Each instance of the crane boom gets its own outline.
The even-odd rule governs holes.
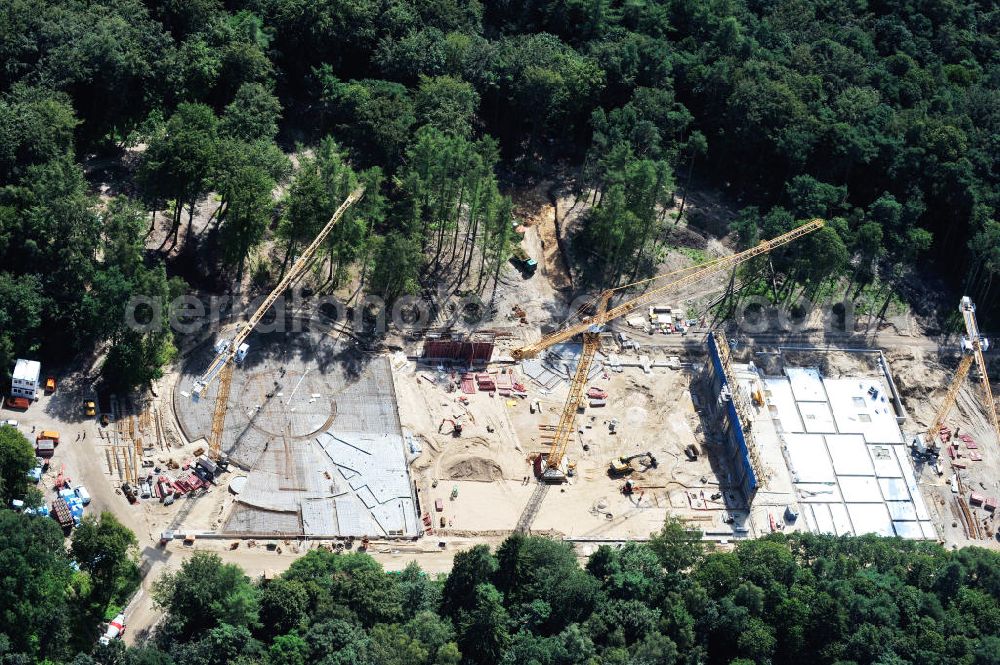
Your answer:
[[[753,248],[675,273],[671,273],[652,279],[656,280],[681,273],[687,273],[679,278],[650,290],[633,299],[618,305],[613,308],[598,312],[587,320],[561,329],[544,336],[538,341],[515,350],[511,353],[516,360],[533,357],[543,350],[561,342],[566,341],[596,325],[600,326],[610,321],[625,315],[653,300],[668,290],[681,288],[695,283],[707,277],[769,252],[778,247],[791,242],[823,227],[825,222],[819,219],[815,219],[773,239],[763,241]],[[614,293],[631,285],[627,285],[601,293],[601,301],[607,303]]]
[[[989,340],[981,335],[975,314],[976,308],[968,296],[962,298],[959,309],[965,323],[966,335],[963,339],[961,345],[963,356],[933,423],[924,438],[924,444],[929,449],[937,449],[937,439],[944,423],[955,403],[959,392],[974,362],[979,368],[984,395],[984,402],[994,429],[1000,437],[1000,424],[990,384],[983,352],[989,348]]]
[[[566,478],[561,467],[569,442],[575,416],[580,405],[592,360],[600,344],[600,332],[603,325],[636,309],[666,291],[678,289],[695,283],[712,275],[738,265],[823,227],[825,222],[819,219],[815,219],[787,233],[768,241],[763,241],[755,247],[692,269],[678,271],[682,276],[608,310],[611,298],[618,289],[606,290],[600,294],[595,313],[589,319],[545,336],[537,342],[513,351],[514,358],[520,359],[532,357],[545,348],[569,339],[579,333],[583,334],[583,349],[571,382],[569,391],[546,462],[542,480],[546,482],[563,482]],[[676,276],[677,272],[662,276]]]
[[[971,341],[972,351],[979,369],[981,382],[983,388],[985,405],[990,416],[991,422],[996,433],[1000,438],[1000,422],[990,384],[987,365],[983,353],[989,346],[989,340],[983,337],[980,332],[975,314],[975,306],[969,297],[963,297],[960,307],[966,327],[968,337]]]
[[[243,344],[274,302],[304,274],[316,252],[348,208],[362,198],[365,188],[363,184],[352,191],[337,209],[317,236],[296,260],[280,282],[245,323],[241,325],[234,337],[217,345],[218,352],[206,371],[195,383],[193,393],[194,399],[200,398],[206,388],[219,373],[224,365],[236,358]]]
[[[217,354],[204,374],[194,384],[193,399],[198,400],[216,376],[220,376],[220,385],[215,404],[209,438],[209,456],[216,461],[221,457],[221,446],[235,362],[245,353],[245,341],[275,301],[305,273],[315,254],[347,209],[363,196],[365,189],[362,185],[352,191],[337,209],[316,237],[297,259],[279,283],[265,299],[247,321],[241,325],[231,340],[224,340],[216,345]]]
[[[927,433],[925,440],[929,447],[936,448],[936,440],[947,417],[955,403],[959,392],[970,370],[974,360],[973,355],[969,354],[963,356],[950,384],[946,394],[933,423]]]

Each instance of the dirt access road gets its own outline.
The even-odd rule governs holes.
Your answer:
[[[86,509],[86,514],[99,514],[103,511],[109,511],[134,532],[141,543],[152,537],[141,511],[132,509],[122,495],[117,494],[105,472],[106,460],[103,448],[103,429],[94,417],[84,417],[82,408],[83,400],[93,398],[83,381],[73,377],[59,377],[59,386],[54,394],[41,396],[25,411],[17,411],[4,408],[0,411],[0,419],[17,419],[21,433],[33,442],[37,433],[42,430],[57,430],[60,434],[60,442],[50,463],[50,468],[39,484],[47,504],[53,500],[55,479],[62,470],[73,486],[85,485],[91,497],[91,503]]]

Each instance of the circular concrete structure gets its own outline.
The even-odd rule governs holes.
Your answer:
[[[248,340],[250,349],[246,358],[234,371],[221,447],[237,465],[249,469],[272,440],[285,442],[312,438],[334,425],[338,416],[338,398],[349,393],[365,368],[366,357],[354,351],[352,341],[339,342],[327,335],[313,332],[283,333],[254,333]],[[216,378],[198,401],[192,399],[193,385],[208,366],[214,354],[212,343],[205,343],[185,359],[181,378],[175,388],[173,398],[175,413],[185,435],[190,441],[209,436],[219,385]]]

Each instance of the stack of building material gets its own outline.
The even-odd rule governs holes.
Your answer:
[[[477,391],[473,374],[469,373],[465,373],[461,378],[460,386],[463,393],[468,394],[473,394]]]
[[[496,378],[495,383],[498,393],[502,396],[510,396],[513,385],[513,381],[511,376],[505,372],[501,372]]]
[[[591,386],[587,392],[587,398],[594,400],[606,400],[608,397],[608,393],[605,391],[597,387]]]
[[[521,364],[521,371],[545,390],[552,390],[565,381],[569,381],[574,373],[582,350],[582,345],[578,343],[562,343],[555,345],[546,351],[542,357],[524,360]],[[588,373],[588,380],[604,372],[603,354],[599,354],[592,363]]]
[[[488,373],[477,373],[475,376],[477,384],[479,390],[489,392],[496,390],[496,384],[492,375]]]

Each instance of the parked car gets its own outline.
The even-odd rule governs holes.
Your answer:
[[[18,425],[18,421],[13,419],[7,419],[0,422],[0,425],[5,425],[9,426],[14,427],[16,428]]]
[[[90,417],[94,417],[96,414],[96,405],[95,401],[91,400],[84,400],[83,407],[85,416]]]
[[[140,486],[140,497],[143,499],[147,499],[151,498],[152,494],[150,484],[148,481],[143,481]]]

